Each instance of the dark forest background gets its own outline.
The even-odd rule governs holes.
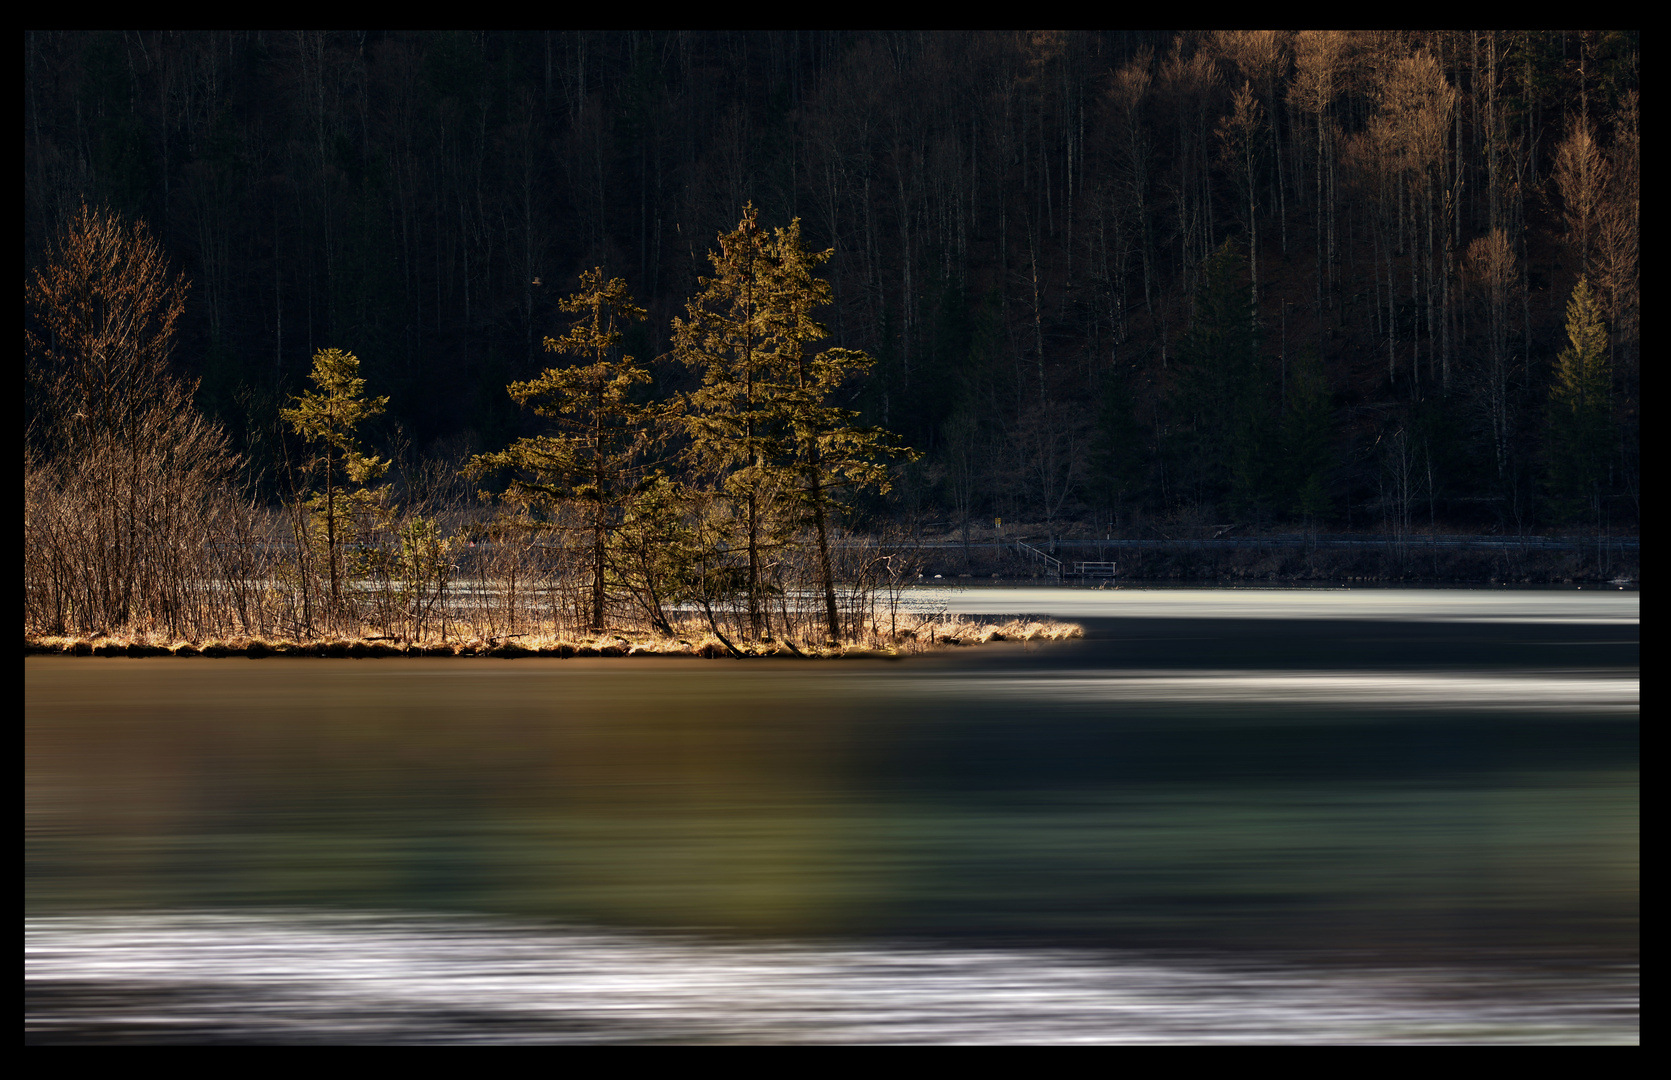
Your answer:
[[[36,266],[60,224],[85,201],[146,221],[193,284],[175,359],[275,494],[282,406],[302,388],[315,350],[335,346],[358,354],[370,392],[392,397],[376,438],[407,485],[444,483],[450,466],[536,429],[504,390],[548,365],[541,341],[568,326],[557,302],[592,265],[625,279],[652,316],[625,344],[639,358],[661,357],[716,239],[752,200],[767,227],[799,217],[810,247],[835,249],[825,271],[836,302],[822,314],[835,344],[869,351],[879,362],[849,402],[924,454],[899,470],[887,515],[951,525],[1003,516],[1056,534],[1278,528],[1524,532],[1565,526],[1633,531],[1639,520],[1639,38],[1635,32],[529,33],[258,32],[26,33],[24,267]],[[1581,274],[1592,284],[1608,333],[1605,447],[1591,466],[1567,461],[1556,413],[1569,299]],[[693,375],[663,361],[652,392],[687,390]]]

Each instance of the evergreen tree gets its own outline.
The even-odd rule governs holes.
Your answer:
[[[512,474],[504,498],[525,508],[553,514],[564,505],[578,507],[590,538],[592,581],[591,623],[594,629],[603,629],[607,604],[608,541],[625,502],[633,494],[635,467],[643,449],[655,438],[664,408],[635,401],[636,388],[650,381],[650,373],[631,356],[618,353],[622,323],[645,320],[646,312],[635,304],[623,279],[605,279],[600,267],[580,274],[580,290],[561,302],[562,310],[581,315],[561,339],[545,338],[545,350],[581,358],[584,362],[568,368],[549,368],[537,379],[509,384],[508,391],[514,401],[555,422],[556,433],[522,438],[506,450],[479,455],[469,464],[473,476],[508,469]]]
[[[771,541],[769,522],[778,495],[779,465],[784,452],[782,419],[774,381],[782,372],[776,352],[783,320],[772,304],[774,268],[770,237],[759,228],[755,207],[747,204],[737,229],[719,236],[719,251],[709,253],[715,276],[697,278],[701,292],[687,304],[687,319],[673,319],[673,354],[701,374],[702,385],[692,393],[686,421],[695,469],[717,479],[721,490],[739,514],[746,556],[746,591],[751,631],[757,637],[770,637],[769,608],[764,601],[763,560]]]
[[[856,427],[857,412],[831,404],[835,391],[872,368],[874,359],[857,350],[834,348],[809,356],[807,345],[829,336],[826,328],[811,317],[812,311],[830,303],[830,286],[812,275],[833,253],[809,253],[801,241],[799,219],[767,235],[750,203],[736,231],[719,236],[720,249],[710,255],[716,276],[698,279],[703,291],[687,305],[688,319],[674,319],[674,354],[702,374],[703,385],[691,395],[687,422],[696,468],[719,478],[720,487],[739,514],[747,558],[746,593],[752,632],[758,637],[770,637],[770,614],[763,571],[764,556],[795,526],[813,529],[830,639],[840,639],[829,534],[842,493],[861,488],[888,491],[885,456],[914,456],[882,429]]]
[[[366,398],[365,380],[359,377],[359,360],[354,354],[330,347],[315,353],[310,378],[318,388],[296,397],[296,408],[281,410],[281,415],[297,434],[318,447],[317,455],[304,464],[305,472],[319,477],[325,488],[310,498],[310,509],[323,516],[324,540],[333,614],[342,610],[343,549],[350,537],[353,519],[375,502],[375,495],[365,485],[385,475],[391,462],[365,454],[358,444],[358,429],[363,422],[385,412],[389,397]]]
[[[622,517],[609,549],[613,576],[639,606],[655,630],[671,636],[674,632],[668,613],[671,606],[693,596],[702,599],[700,529],[692,525],[693,510],[691,492],[675,480],[657,472],[638,484],[624,503]]]
[[[1551,395],[1550,480],[1558,502],[1570,512],[1584,505],[1599,517],[1612,437],[1611,371],[1604,311],[1585,277],[1579,277],[1567,307],[1567,347],[1559,354]]]
[[[812,270],[830,259],[834,252],[810,253],[803,247],[798,218],[786,229],[775,230],[772,246],[775,266],[771,279],[773,306],[782,312],[776,350],[784,383],[780,409],[787,424],[789,495],[797,523],[811,528],[816,542],[819,575],[824,596],[828,639],[835,643],[840,637],[829,536],[833,517],[840,511],[842,494],[865,488],[885,494],[890,488],[886,458],[917,459],[918,455],[883,428],[857,426],[858,412],[835,405],[831,400],[837,391],[870,371],[876,361],[863,351],[835,347],[809,357],[805,345],[829,336],[826,328],[811,318],[810,311],[830,303],[830,285],[812,275]]]

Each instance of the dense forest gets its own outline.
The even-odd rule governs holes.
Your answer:
[[[389,398],[367,437],[408,489],[544,429],[505,389],[553,363],[542,344],[573,324],[561,305],[585,270],[623,281],[648,317],[624,327],[620,349],[647,362],[646,402],[696,392],[698,376],[671,360],[675,321],[712,271],[708,255],[752,203],[765,229],[798,225],[828,287],[825,346],[865,351],[840,400],[918,451],[893,463],[892,494],[866,507],[873,519],[961,526],[1002,516],[1050,533],[1296,529],[1415,531],[1635,530],[1639,519],[1639,36],[1636,32],[544,33],[241,32],[30,32],[25,35],[25,272],[85,203],[146,224],[189,283],[172,358],[269,499],[283,495],[284,410],[307,388],[312,357],[331,347],[357,355],[368,394]]]

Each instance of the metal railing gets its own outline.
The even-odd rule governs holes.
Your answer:
[[[1059,579],[1063,576],[1063,562],[1047,553],[1023,542],[1017,541],[1014,546],[1018,553],[1042,563],[1048,571],[1052,573]]]

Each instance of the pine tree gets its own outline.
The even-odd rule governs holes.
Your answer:
[[[691,598],[702,599],[705,595],[701,578],[701,529],[692,523],[699,513],[689,490],[675,480],[657,471],[637,484],[622,508],[622,519],[608,548],[614,577],[637,604],[655,630],[671,636],[674,631],[669,615],[672,605]]]
[[[580,274],[580,290],[560,303],[564,311],[581,315],[562,338],[545,338],[545,350],[579,358],[584,362],[568,368],[549,368],[537,379],[509,384],[508,392],[518,403],[555,422],[556,433],[523,438],[505,450],[476,456],[468,467],[473,476],[509,469],[511,476],[505,499],[552,516],[562,506],[578,506],[590,541],[592,580],[591,625],[599,631],[604,628],[607,605],[608,544],[622,508],[634,491],[635,466],[643,450],[657,436],[664,408],[635,401],[636,388],[650,381],[649,373],[630,355],[618,354],[624,322],[645,320],[646,312],[635,304],[623,279],[606,279],[600,267]]]
[[[830,302],[830,285],[812,275],[812,270],[830,259],[834,251],[812,253],[803,248],[798,218],[786,229],[775,230],[772,247],[776,265],[771,280],[774,305],[784,314],[777,345],[786,386],[780,403],[787,426],[790,482],[787,486],[797,523],[811,527],[817,547],[818,570],[825,603],[826,631],[830,642],[839,641],[840,634],[829,536],[833,519],[840,511],[843,495],[863,489],[889,492],[887,459],[914,459],[918,456],[884,428],[857,426],[858,412],[831,404],[835,392],[870,371],[876,361],[863,351],[837,347],[809,357],[805,345],[829,336],[826,328],[811,318],[811,311]]]
[[[750,203],[737,229],[719,237],[720,250],[709,255],[716,275],[698,280],[703,291],[687,305],[688,318],[674,320],[674,354],[701,373],[703,385],[691,395],[687,422],[696,468],[715,476],[740,517],[747,560],[745,589],[753,635],[771,637],[764,558],[792,527],[810,527],[814,534],[829,638],[840,639],[829,534],[843,494],[862,488],[889,490],[884,457],[911,455],[888,432],[854,425],[858,413],[832,404],[834,392],[871,369],[874,359],[857,350],[834,348],[809,356],[807,346],[829,335],[810,313],[830,302],[830,286],[812,274],[833,252],[809,253],[801,241],[799,219],[767,235]]]
[[[350,536],[352,519],[375,502],[375,494],[365,486],[386,474],[391,462],[365,454],[358,444],[359,425],[385,411],[389,397],[366,398],[365,380],[359,377],[359,360],[354,354],[330,347],[315,353],[310,378],[318,388],[296,397],[296,408],[281,410],[281,416],[299,436],[318,446],[318,455],[304,464],[304,469],[322,479],[325,491],[315,493],[309,503],[316,514],[323,511],[324,536],[333,614],[342,610],[343,551]],[[354,486],[345,490],[340,480]]]
[[[777,464],[783,455],[782,426],[774,383],[779,365],[774,349],[780,322],[771,304],[773,265],[769,236],[760,229],[754,207],[749,203],[736,230],[719,236],[719,251],[709,253],[716,275],[697,279],[701,292],[687,304],[687,319],[673,319],[673,354],[701,374],[703,384],[691,394],[686,421],[695,469],[713,477],[740,515],[747,560],[746,591],[751,630],[755,637],[770,637],[769,609],[764,602],[763,560],[770,543],[769,522],[776,496]]]
[[[1571,508],[1585,504],[1599,516],[1612,432],[1611,376],[1605,314],[1586,278],[1580,276],[1567,306],[1568,347],[1559,354],[1551,396],[1551,480],[1557,499]]]

